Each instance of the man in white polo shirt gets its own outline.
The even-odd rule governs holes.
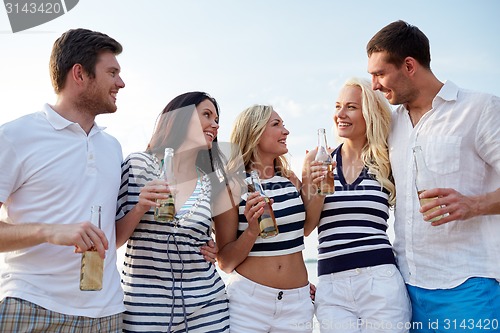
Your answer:
[[[121,179],[122,154],[120,145],[116,139],[103,131],[94,121],[96,115],[116,112],[116,97],[119,90],[125,86],[116,57],[123,49],[119,43],[105,34],[84,29],[74,29],[66,32],[55,41],[50,60],[50,73],[57,100],[53,105],[46,104],[41,111],[21,117],[0,127],[0,207],[2,211],[0,225],[0,332],[25,332],[29,331],[74,332],[75,327],[81,332],[121,332],[123,306],[123,294],[116,265],[115,226],[116,201]],[[94,247],[104,259],[102,290],[80,291],[80,270],[82,253]],[[101,229],[90,223],[91,205],[102,206]]]

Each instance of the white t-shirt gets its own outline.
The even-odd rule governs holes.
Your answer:
[[[104,265],[103,287],[101,291],[79,291],[81,254],[74,254],[74,247],[45,244],[10,252],[0,253],[0,299],[10,296],[24,299],[56,312],[97,318],[111,315],[124,311],[123,294],[116,265],[115,218],[117,194],[120,186],[122,154],[120,145],[117,140],[95,124],[88,136],[78,124],[68,121],[53,110],[49,105],[45,105],[43,111],[24,116],[0,127],[0,201],[10,223],[21,223],[38,222],[50,224],[70,224],[90,220],[90,209],[92,205],[102,205],[101,226],[109,242]]]
[[[400,105],[393,115],[392,131],[389,139],[390,159],[395,180],[397,197],[395,212],[395,249],[398,265],[407,284],[429,289],[446,289],[458,286],[470,277],[487,277],[500,279],[500,215],[481,216],[463,221],[456,221],[435,227],[424,221],[421,213],[415,183],[415,171],[412,148],[418,145],[422,147],[426,164],[435,175],[437,187],[454,189],[466,196],[473,196],[495,191],[500,187],[500,97],[459,89],[454,83],[447,81],[433,101],[432,109],[423,116],[414,128],[405,107]]]

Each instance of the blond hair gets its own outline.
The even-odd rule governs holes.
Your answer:
[[[233,151],[228,166],[229,171],[234,167],[234,163],[240,153],[243,158],[244,165],[247,172],[253,169],[255,164],[260,164],[261,162],[257,146],[269,120],[274,110],[272,106],[258,105],[254,105],[241,112],[237,117],[233,126],[232,132],[230,137],[230,141],[238,146],[241,152]],[[291,173],[289,163],[286,157],[283,155],[278,157],[274,161],[274,169],[284,177],[289,177]]]
[[[392,206],[395,202],[395,190],[389,157],[388,148],[388,137],[391,127],[391,116],[392,110],[390,105],[384,96],[378,91],[372,90],[370,81],[362,78],[350,78],[344,83],[344,87],[349,86],[359,87],[361,89],[362,105],[362,114],[365,120],[366,126],[366,134],[367,142],[362,150],[361,158],[369,170],[389,193],[389,204]],[[340,137],[339,141],[344,141]]]

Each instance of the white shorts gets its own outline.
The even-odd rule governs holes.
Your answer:
[[[411,318],[411,307],[405,284],[401,275],[396,266],[391,264],[356,269],[320,276],[318,282],[315,299],[316,316],[318,320],[321,332],[340,332],[344,333],[351,332],[367,332],[394,333],[408,332]]]
[[[246,278],[234,271],[230,276],[227,285],[227,293],[229,300],[230,331],[240,333],[275,332],[289,333],[292,332],[312,332],[313,324],[314,307],[310,295],[310,288],[309,284],[301,288],[281,290],[261,285]]]

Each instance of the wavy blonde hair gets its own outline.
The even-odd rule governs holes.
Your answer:
[[[391,118],[392,108],[381,92],[372,90],[370,80],[354,77],[349,79],[344,83],[344,87],[349,86],[359,87],[361,89],[362,109],[362,114],[365,120],[367,142],[362,150],[361,158],[369,170],[389,193],[389,205],[393,206],[395,202],[395,187],[392,174],[388,150],[388,137],[391,127]],[[343,137],[338,139],[343,142]]]
[[[274,110],[272,106],[258,105],[254,105],[241,112],[237,117],[233,126],[230,138],[231,143],[236,144],[240,151],[233,150],[228,165],[228,169],[231,170],[235,167],[235,162],[241,153],[246,171],[250,171],[255,164],[260,164],[261,162],[257,146],[269,120]],[[284,155],[277,157],[274,161],[274,169],[283,176],[288,178],[291,173],[289,163],[286,157]]]

